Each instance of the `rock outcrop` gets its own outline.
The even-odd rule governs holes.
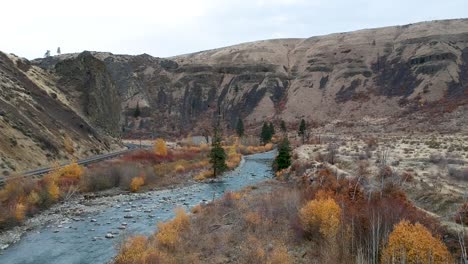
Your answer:
[[[111,80],[102,84],[109,86],[105,91],[110,94],[116,88],[120,99],[126,135],[136,132],[152,134],[176,134],[203,129],[217,115],[221,115],[227,127],[233,127],[238,118],[244,118],[248,127],[256,127],[265,120],[284,120],[292,124],[303,118],[322,124],[331,122],[352,124],[392,123],[396,127],[405,128],[408,124],[400,121],[410,118],[420,119],[420,123],[432,123],[428,118],[435,113],[441,114],[453,112],[459,105],[464,112],[468,96],[466,87],[468,58],[468,19],[426,22],[409,25],[357,31],[303,39],[284,39],[260,41],[164,59],[153,57],[145,54],[134,56],[95,52],[82,54],[70,54],[33,62],[38,65],[51,70],[62,80],[74,79],[75,73],[62,70],[63,64],[72,65],[85,58],[102,61]],[[445,117],[456,127],[462,125],[464,119],[455,119],[459,115]],[[141,118],[132,118],[137,104],[141,111]],[[109,120],[109,127],[115,127],[116,120]],[[431,112],[423,118],[420,114]],[[67,86],[70,82],[58,82]],[[104,127],[102,120],[97,123]],[[76,82],[72,87],[80,87]],[[84,76],[82,71],[77,76]]]

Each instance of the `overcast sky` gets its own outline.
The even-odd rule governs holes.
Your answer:
[[[68,1],[44,0],[2,0],[0,20],[0,50],[31,59],[42,56],[48,48],[54,55],[57,47],[61,47],[62,53],[79,52],[84,50],[107,51],[118,54],[139,54],[146,53],[159,57],[165,57],[221,47],[256,40],[276,38],[301,38],[360,29],[404,24],[437,19],[464,18],[468,17],[468,0],[447,0],[443,1],[427,0],[266,0],[131,0],[122,1],[84,0]]]

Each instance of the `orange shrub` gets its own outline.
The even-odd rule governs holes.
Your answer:
[[[140,188],[140,187],[144,185],[145,182],[144,177],[140,176],[138,177],[134,177],[131,182],[130,186],[130,190],[133,192],[137,192]]]
[[[387,244],[383,251],[382,258],[382,263],[432,263],[437,264],[448,263],[452,263],[451,256],[446,246],[439,240],[433,237],[431,233],[425,227],[418,223],[414,225],[405,220],[403,220],[395,226],[394,230],[390,233]]]
[[[155,143],[154,148],[154,150],[156,154],[165,157],[163,156],[167,156],[168,153],[166,143],[163,138],[158,138]]]
[[[18,203],[16,206],[15,211],[15,217],[17,221],[22,222],[24,219],[26,210],[26,206],[22,203]]]
[[[169,249],[174,249],[177,243],[180,238],[180,233],[189,229],[190,225],[189,217],[182,208],[175,209],[176,215],[174,219],[168,222],[164,223],[159,223],[158,226],[159,230],[156,236],[157,241],[160,245]]]
[[[136,236],[131,238],[126,241],[120,249],[119,253],[114,260],[116,264],[135,263],[144,263],[147,240],[146,236]]]
[[[177,165],[175,168],[176,173],[183,173],[185,170],[184,166],[182,165]]]
[[[338,204],[334,200],[330,198],[324,199],[318,199],[310,201],[303,207],[301,209],[299,213],[300,222],[306,232],[312,233],[318,229],[321,235],[328,239],[331,239],[335,237],[338,231],[340,224],[341,209]]]

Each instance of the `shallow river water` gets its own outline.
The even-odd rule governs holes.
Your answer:
[[[157,222],[164,221],[174,216],[173,209],[177,207],[183,207],[187,209],[201,203],[220,197],[227,191],[235,191],[247,186],[260,182],[272,177],[271,164],[276,152],[272,151],[265,153],[245,156],[240,166],[236,170],[226,173],[217,183],[196,183],[192,185],[173,189],[148,192],[131,201],[111,203],[98,213],[91,215],[86,215],[71,219],[64,218],[62,225],[45,225],[41,228],[29,232],[22,237],[20,241],[3,251],[0,260],[0,264],[48,264],[57,263],[61,264],[76,263],[108,263],[115,256],[117,245],[128,235],[142,234],[148,235],[154,232]],[[114,238],[104,238],[109,233],[114,235]]]

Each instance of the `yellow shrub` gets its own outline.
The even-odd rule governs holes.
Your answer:
[[[159,231],[157,232],[156,238],[160,245],[169,249],[173,249],[176,245],[180,237],[180,233],[189,229],[190,226],[189,217],[182,208],[175,209],[176,215],[174,219],[168,222],[158,224]]]
[[[209,178],[213,177],[213,171],[211,170],[205,170],[203,171],[202,171],[197,175],[193,178],[197,181],[201,181],[206,179]]]
[[[137,192],[140,188],[140,187],[144,185],[144,177],[140,176],[138,177],[134,177],[131,182],[130,186],[130,190],[133,192]]]
[[[405,220],[404,220],[396,225],[389,237],[387,246],[384,248],[382,257],[383,263],[403,263],[403,262],[411,264],[420,263],[432,263],[437,264],[448,263],[452,263],[451,256],[446,246],[439,240],[433,237],[431,233],[425,227],[418,223],[414,225]]]
[[[273,144],[271,143],[269,143],[265,145],[264,148],[265,151],[269,151],[273,149]]]
[[[291,263],[290,257],[288,253],[287,249],[283,244],[279,244],[281,245],[274,247],[269,259],[268,264],[287,264]]]
[[[62,167],[64,168],[59,169],[59,173],[60,177],[79,180],[83,174],[84,172],[84,168],[77,163],[76,160],[69,165]]]
[[[49,195],[52,199],[53,201],[57,201],[59,199],[60,195],[60,190],[58,186],[55,181],[51,180],[49,180],[47,184],[47,190]]]
[[[300,209],[299,215],[300,221],[305,231],[310,233],[314,231],[318,228],[321,235],[328,239],[331,239],[335,237],[338,231],[340,225],[340,221],[341,209],[337,203],[331,197],[326,199],[322,199],[309,201],[305,206]]]
[[[36,191],[32,191],[28,196],[27,199],[27,203],[30,205],[36,205],[40,200],[40,198],[37,192]]]
[[[127,240],[121,248],[118,255],[116,256],[115,261],[116,264],[137,263],[142,263],[145,258],[147,239],[145,236],[136,236]]]
[[[26,206],[22,203],[18,203],[16,206],[15,211],[15,217],[17,221],[22,222],[24,219],[26,210]]]
[[[208,144],[202,143],[204,144],[200,144],[200,151],[204,152],[208,152],[210,150],[210,146]]]
[[[181,173],[185,171],[185,169],[183,165],[178,165],[175,167],[175,171],[178,173]]]
[[[167,148],[166,143],[163,138],[158,138],[155,143],[154,148],[154,150],[157,155],[166,156],[167,156]]]

